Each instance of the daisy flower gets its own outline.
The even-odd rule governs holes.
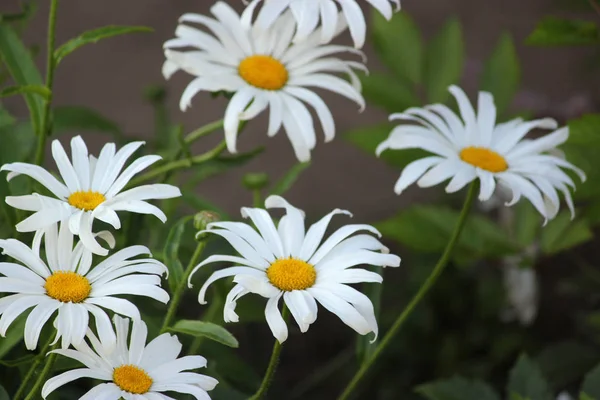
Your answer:
[[[257,18],[257,25],[264,29],[269,28],[284,11],[289,8],[298,24],[294,41],[302,41],[312,33],[321,21],[321,39],[321,43],[328,43],[334,38],[334,28],[338,22],[338,4],[341,9],[344,17],[347,22],[355,47],[360,48],[364,45],[366,34],[366,21],[359,4],[356,0],[253,0],[248,7],[255,7],[258,3],[263,2],[261,10]],[[375,8],[388,20],[393,16],[394,8],[391,3],[395,6],[396,10],[400,10],[400,0],[365,0]]]
[[[120,294],[146,296],[167,304],[169,296],[160,286],[162,274],[168,271],[162,263],[150,258],[133,258],[150,252],[145,246],[133,246],[124,249],[107,258],[92,268],[92,253],[80,242],[73,246],[73,236],[64,222],[59,228],[54,224],[37,233],[32,248],[15,239],[0,240],[0,247],[4,254],[16,260],[23,265],[7,262],[0,263],[0,294],[13,293],[0,299],[0,335],[5,336],[8,328],[19,315],[34,307],[26,320],[24,338],[26,347],[31,350],[35,349],[43,326],[58,311],[54,324],[56,331],[56,341],[62,337],[62,348],[83,341],[89,322],[89,313],[94,316],[99,337],[108,345],[116,341],[108,315],[102,307],[138,320],[141,316],[136,306],[127,300],[112,296]],[[97,234],[113,247],[114,239],[109,232]],[[43,238],[47,263],[40,258],[40,246]]]
[[[380,236],[379,232],[370,225],[347,225],[339,229],[322,242],[327,227],[332,217],[337,214],[352,215],[347,211],[335,209],[305,231],[303,211],[291,205],[280,196],[270,196],[265,201],[266,208],[283,208],[287,213],[276,226],[266,210],[255,208],[242,208],[242,216],[251,219],[258,231],[247,224],[239,222],[217,222],[210,224],[205,232],[219,235],[229,242],[241,256],[215,255],[209,257],[195,268],[192,275],[205,264],[221,261],[232,262],[235,266],[214,272],[200,289],[198,301],[206,305],[205,296],[208,286],[218,279],[233,276],[235,284],[225,300],[224,317],[225,322],[238,322],[238,316],[235,312],[236,303],[239,298],[249,293],[256,293],[268,299],[265,311],[266,320],[276,339],[283,343],[288,335],[288,330],[277,305],[282,297],[302,332],[306,332],[317,317],[317,302],[336,315],[346,324],[362,335],[372,332],[377,336],[378,330],[372,303],[368,297],[348,285],[363,282],[382,282],[382,275],[355,266],[363,264],[398,267],[400,263],[400,257],[391,254],[375,237],[365,233],[353,235],[358,232],[365,231]]]
[[[240,121],[250,120],[268,108],[270,113],[268,131],[268,136],[273,136],[283,127],[300,161],[309,161],[310,151],[316,146],[316,136],[312,116],[306,104],[313,108],[323,128],[326,142],[335,137],[335,124],[328,106],[310,87],[325,89],[351,99],[364,108],[365,102],[360,93],[361,89],[360,82],[354,70],[367,70],[360,62],[347,61],[331,56],[338,53],[349,52],[364,56],[361,52],[346,46],[319,44],[320,29],[316,31],[300,44],[291,43],[296,23],[288,11],[278,19],[269,30],[262,30],[252,26],[253,10],[250,6],[241,17],[226,3],[218,2],[210,9],[216,19],[196,14],[185,14],[180,19],[181,24],[176,29],[176,38],[164,43],[166,60],[163,67],[163,74],[167,80],[178,70],[182,70],[196,77],[183,92],[179,106],[183,112],[190,106],[191,100],[199,91],[220,92],[234,92],[225,112],[224,121],[225,138],[229,152],[235,152]],[[210,33],[188,26],[183,23],[195,23],[203,26]],[[348,75],[350,83],[334,74],[339,73]],[[189,51],[176,51],[177,48],[193,48]]]
[[[199,356],[188,356],[177,358],[183,348],[177,337],[166,333],[159,336],[146,345],[147,327],[143,321],[134,319],[128,348],[127,342],[130,320],[114,315],[114,322],[117,333],[117,342],[116,347],[106,345],[88,329],[87,334],[91,347],[84,341],[75,346],[75,350],[54,350],[53,352],[75,360],[85,365],[86,367],[65,372],[48,380],[42,388],[43,399],[58,388],[77,379],[85,377],[105,381],[88,391],[80,400],[118,400],[122,398],[126,400],[173,400],[173,398],[161,393],[170,391],[192,395],[196,400],[206,400],[210,398],[207,392],[213,389],[219,381],[211,377],[196,373],[183,371],[206,367],[207,363],[206,358]]]
[[[61,176],[62,182],[40,166],[19,162],[3,165],[0,170],[9,172],[7,179],[23,174],[33,178],[50,191],[56,198],[41,195],[36,193],[22,196],[6,196],[6,203],[16,208],[35,213],[16,225],[18,232],[29,232],[43,229],[59,221],[68,221],[68,225],[72,233],[79,236],[86,247],[96,254],[107,255],[108,250],[100,246],[92,233],[92,225],[95,218],[112,225],[116,229],[120,229],[121,224],[116,211],[129,211],[144,214],[153,214],[165,223],[167,216],[159,209],[145,200],[173,198],[182,195],[176,186],[162,184],[146,185],[121,191],[135,175],[162,158],[156,155],[144,156],[136,160],[123,170],[126,162],[131,156],[145,142],[131,142],[117,152],[114,143],[109,143],[104,146],[98,158],[88,154],[88,150],[81,136],[76,136],[71,141],[72,162],[68,157],[61,143],[57,140],[52,141],[52,154]]]
[[[448,89],[456,99],[462,119],[442,104],[429,105],[424,108],[411,108],[402,113],[394,114],[389,119],[402,119],[417,123],[412,125],[400,125],[393,130],[388,138],[378,146],[376,151],[379,156],[385,149],[401,149],[418,148],[435,154],[407,164],[395,186],[395,191],[399,194],[415,181],[419,187],[430,187],[450,179],[445,192],[456,192],[475,179],[480,180],[479,200],[484,201],[490,199],[498,183],[511,191],[513,199],[505,204],[509,207],[519,201],[522,196],[528,199],[547,221],[555,217],[559,210],[560,202],[558,192],[562,192],[569,208],[574,216],[574,207],[569,187],[575,188],[574,182],[562,169],[568,169],[575,172],[584,182],[585,173],[556,154],[556,147],[565,142],[570,134],[567,126],[537,139],[523,139],[534,128],[558,129],[557,121],[549,118],[524,122],[521,118],[496,125],[496,110],[492,95],[486,92],[479,92],[478,109],[476,113],[464,92],[454,85]]]

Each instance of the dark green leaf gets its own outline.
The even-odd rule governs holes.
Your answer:
[[[533,243],[537,237],[542,227],[543,219],[533,206],[532,204],[526,201],[520,201],[515,207],[515,216],[514,220],[515,224],[514,229],[513,236],[518,244],[523,248],[527,247]]]
[[[11,360],[0,360],[0,365],[2,365],[11,368],[17,367],[20,365],[24,364],[28,364],[36,358],[36,355],[32,354],[28,354],[26,355],[21,357],[17,359]]]
[[[570,384],[577,381],[600,361],[600,354],[592,347],[575,342],[569,341],[556,343],[543,350],[535,359],[537,365],[539,365],[543,374],[547,379],[549,384],[555,391],[565,387]]]
[[[422,69],[423,49],[421,37],[419,30],[407,13],[396,13],[389,22],[383,16],[378,13],[372,13],[373,18],[372,23],[373,40],[376,51],[382,60],[391,71],[395,73],[398,79],[416,84],[421,82]]]
[[[3,61],[17,84],[23,86],[33,85],[42,86],[43,82],[41,76],[36,67],[29,52],[20,40],[16,34],[9,26],[0,24],[0,57]],[[42,116],[42,110],[44,106],[43,100],[38,95],[32,94],[25,94],[25,99],[30,112],[33,127],[35,132],[39,132]]]
[[[10,326],[5,337],[0,337],[0,360],[5,359],[6,355],[18,344],[23,342],[24,331],[26,320],[26,314],[21,314]]]
[[[96,111],[82,106],[62,106],[54,108],[54,131],[58,134],[65,133],[69,133],[73,131],[87,131],[108,133],[118,137],[122,133],[116,124]]]
[[[193,177],[188,180],[186,187],[191,188],[195,187],[198,183],[215,175],[222,173],[231,169],[245,164],[264,151],[264,147],[259,147],[249,152],[238,154],[234,156],[220,156],[208,162],[202,163],[195,168]]]
[[[600,197],[600,187],[597,183],[600,179],[600,157],[597,156],[599,146],[591,142],[586,145],[579,145],[568,142],[560,148],[564,151],[567,160],[583,170],[587,176],[587,180],[583,184],[576,176],[574,179],[577,185],[577,189],[573,194],[574,199],[580,201],[594,199]]]
[[[542,374],[537,364],[530,360],[526,355],[521,355],[516,364],[510,372],[509,377],[509,381],[507,389],[509,395],[515,398],[519,398],[531,400],[552,400],[553,398],[545,378]]]
[[[0,385],[0,400],[10,400],[10,396],[9,395],[4,387]]]
[[[494,96],[495,103],[498,111],[498,116],[504,114],[511,103],[519,87],[521,75],[521,70],[518,57],[512,37],[508,34],[503,34],[490,57],[486,62],[482,77],[481,88],[482,90],[491,92]]]
[[[16,122],[15,118],[6,110],[0,106],[0,130],[1,130],[12,125]]]
[[[197,337],[204,337],[230,347],[237,348],[239,344],[236,338],[231,333],[221,326],[213,323],[201,321],[187,320],[180,320],[170,329],[171,331]]]
[[[459,377],[455,377],[451,379],[437,381],[418,386],[415,391],[424,397],[430,400],[500,400],[500,396],[489,386],[485,383],[480,381],[470,380]]]
[[[368,75],[362,74],[361,79],[363,87],[363,94],[368,103],[376,105],[383,108],[390,113],[401,112],[408,108],[420,105],[420,102],[413,89],[406,84],[401,82],[397,79],[385,74],[373,72]]]
[[[527,38],[526,43],[531,45],[546,46],[585,45],[600,43],[600,37],[597,25],[592,22],[580,20],[571,20],[558,18],[549,16],[540,21],[531,35]]]
[[[54,54],[56,65],[66,56],[80,47],[91,43],[95,43],[102,39],[108,38],[119,35],[140,32],[152,32],[152,28],[141,26],[108,26],[88,31],[75,38],[70,40],[56,49]]]
[[[452,17],[444,26],[436,36],[432,40],[426,50],[425,57],[425,77],[424,81],[427,95],[427,99],[429,103],[445,102],[449,96],[448,87],[453,84],[458,84],[462,74],[464,63],[464,44],[462,34],[462,28],[458,19]]]
[[[582,385],[581,392],[590,398],[590,400],[600,400],[600,364],[585,376],[584,381]]]
[[[169,232],[164,249],[164,255],[165,263],[169,271],[168,283],[172,294],[174,292],[184,278],[184,268],[179,258],[179,249],[185,228],[186,223],[187,223],[194,218],[191,216],[187,216],[178,220]]]
[[[574,221],[571,220],[571,216],[569,211],[563,211],[558,214],[556,218],[549,222],[547,226],[543,228],[541,235],[541,249],[544,254],[555,254],[584,243],[592,239],[593,234],[587,221],[583,218],[579,218]]]
[[[47,87],[40,85],[25,85],[21,86],[13,86],[5,88],[0,91],[0,98],[7,97],[19,94],[29,95],[29,94],[41,96],[42,98],[46,99],[50,96],[51,92]]]
[[[590,145],[600,146],[600,114],[586,114],[579,118],[568,121],[569,131],[569,137],[568,141],[569,145],[575,145],[592,146]]]
[[[282,195],[286,193],[294,184],[297,180],[302,172],[310,166],[310,162],[308,162],[295,164],[271,189],[271,194],[276,195]]]

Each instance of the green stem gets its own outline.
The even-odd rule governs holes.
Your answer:
[[[30,381],[37,368],[41,362],[44,358],[53,340],[52,335],[46,343],[45,343],[37,357],[33,361],[30,366],[30,367],[25,376],[22,380],[15,395],[13,396],[13,400],[20,400],[24,396],[27,385]]]
[[[465,224],[472,204],[475,198],[478,188],[477,182],[473,182],[470,186],[457,223],[450,239],[446,246],[442,255],[427,279],[409,303],[398,317],[388,332],[377,346],[372,355],[359,369],[338,399],[339,400],[347,400],[351,395],[356,393],[357,386],[367,372],[381,355],[386,347],[390,344],[392,340],[408,317],[410,316],[416,307],[433,286],[447,265]]]
[[[254,207],[259,208],[260,208],[263,206],[263,202],[260,189],[255,189],[252,191],[253,195],[253,203]]]
[[[40,398],[38,394],[41,389],[42,385],[46,382],[46,379],[50,372],[54,364],[57,355],[56,353],[52,353],[46,357],[46,362],[44,368],[41,373],[38,377],[33,387],[25,399],[26,400],[31,400]]]
[[[170,301],[168,310],[163,322],[160,333],[165,333],[169,327],[175,315],[183,293],[186,287],[188,279],[192,271],[197,264],[200,257],[206,245],[206,240],[201,240],[198,244],[181,280],[175,290]]]
[[[282,345],[276,338],[273,348],[269,363],[262,382],[260,387],[258,390],[249,400],[259,400],[263,399],[267,392],[273,380],[277,367],[279,363],[279,359],[282,348]],[[282,313],[282,317],[287,324],[288,315],[289,313],[287,308],[284,303]]]
[[[210,123],[199,128],[185,136],[184,141],[185,144],[190,144],[202,137],[206,136],[220,128],[223,127],[224,122],[223,120],[219,120]]]
[[[53,87],[54,75],[56,64],[54,56],[56,23],[56,19],[58,4],[58,0],[51,0],[48,24],[48,30],[46,70],[46,82],[45,86],[49,89],[49,94],[44,106],[42,117],[42,121],[40,129],[38,133],[38,142],[36,151],[35,162],[37,165],[41,165],[44,159],[46,140],[51,130],[50,123],[51,107],[53,95]]]

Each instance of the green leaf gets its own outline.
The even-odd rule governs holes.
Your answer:
[[[62,59],[75,50],[87,44],[95,43],[102,39],[108,38],[119,35],[141,32],[152,32],[152,28],[141,26],[106,26],[104,27],[88,31],[75,38],[70,40],[55,50],[54,55],[56,64],[58,65]]]
[[[581,145],[585,146],[592,145],[600,146],[600,114],[586,114],[579,118],[568,121],[569,131],[568,145]]]
[[[243,165],[247,163],[264,151],[264,147],[259,147],[246,153],[237,154],[233,156],[220,156],[208,162],[202,163],[193,169],[194,173],[192,177],[187,181],[186,188],[192,189],[200,182],[211,177],[229,170]]]
[[[0,360],[3,360],[8,353],[18,344],[23,342],[24,331],[26,320],[26,314],[21,314],[11,325],[7,332],[6,337],[0,337]]]
[[[462,74],[464,63],[464,45],[461,25],[458,19],[452,17],[444,26],[432,40],[428,46],[425,53],[425,65],[424,80],[428,103],[446,102],[449,97],[448,87],[453,84],[458,84]]]
[[[422,78],[423,50],[421,35],[418,28],[410,18],[408,13],[396,13],[389,22],[380,13],[372,13],[372,27],[374,47],[381,59],[386,65],[400,80],[407,81],[413,84],[419,84]]]
[[[500,400],[500,396],[488,385],[482,381],[470,380],[459,377],[455,377],[450,379],[437,381],[418,386],[415,391],[424,397],[430,400]]]
[[[581,389],[582,396],[587,396],[591,400],[600,400],[600,365],[597,366],[585,376]]]
[[[169,275],[168,282],[171,293],[174,292],[184,278],[184,268],[179,258],[179,249],[185,228],[186,223],[187,223],[194,218],[191,216],[186,216],[177,221],[170,230],[165,244],[164,251],[165,264],[169,270]]]
[[[566,387],[570,384],[577,381],[600,361],[600,354],[593,347],[584,345],[573,341],[566,341],[556,343],[546,348],[535,358],[536,364],[540,366],[542,372],[552,389],[557,390]]]
[[[292,187],[299,177],[301,173],[305,170],[310,166],[310,162],[309,162],[295,164],[278,182],[277,182],[271,190],[271,194],[276,195],[283,195]]]
[[[182,191],[182,199],[197,212],[203,211],[205,210],[209,211],[213,211],[219,214],[223,220],[230,220],[231,218],[225,210],[219,206],[208,200],[188,191]]]
[[[237,348],[239,344],[236,338],[231,333],[221,326],[213,323],[201,321],[189,320],[180,320],[170,329],[171,331],[197,337],[204,337],[230,347]]]
[[[40,96],[45,99],[46,99],[50,96],[51,92],[47,87],[40,85],[26,85],[22,86],[11,86],[0,90],[0,98],[12,96],[18,94],[31,94]]]
[[[30,53],[20,40],[16,34],[9,26],[0,24],[0,57],[4,62],[8,70],[17,84],[23,86],[35,85],[42,86],[43,82],[41,76],[34,63]],[[44,104],[42,98],[38,95],[29,93],[25,95],[25,100],[29,109],[32,123],[35,132],[39,132]]]
[[[526,43],[530,45],[545,46],[587,45],[600,43],[600,36],[597,25],[595,23],[588,21],[570,19],[565,19],[549,16],[540,21],[531,35],[527,38]]]
[[[75,131],[96,131],[111,134],[118,137],[122,134],[119,128],[115,123],[94,110],[81,106],[63,106],[54,108],[54,117],[53,122],[54,130],[57,134]]]
[[[495,103],[498,111],[498,116],[504,114],[511,103],[519,87],[521,76],[521,70],[518,57],[512,37],[507,33],[502,35],[494,50],[485,65],[482,77],[481,88],[482,90],[491,92],[494,96]]]
[[[547,226],[543,228],[541,236],[541,249],[544,254],[555,254],[566,250],[589,241],[593,238],[593,233],[587,221],[583,218],[579,218],[574,221],[571,220],[571,216],[569,211],[563,211],[558,214],[556,218],[549,222]]]
[[[520,201],[515,207],[515,216],[514,220],[515,224],[514,231],[512,233],[515,240],[522,248],[524,248],[532,244],[538,236],[538,234],[541,230],[543,221],[542,218],[531,203],[526,201]]]
[[[367,75],[361,73],[360,78],[363,86],[362,93],[369,104],[373,104],[383,108],[390,113],[399,112],[403,111],[408,108],[420,105],[420,101],[412,88],[387,74],[373,72]]]
[[[521,355],[516,364],[510,372],[509,377],[509,381],[507,391],[512,398],[519,398],[531,400],[552,400],[553,398],[545,378],[542,374],[538,366],[525,355]]]
[[[8,393],[4,387],[0,385],[0,400],[10,400],[10,397]]]

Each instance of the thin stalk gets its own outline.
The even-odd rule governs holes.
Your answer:
[[[223,127],[224,122],[223,120],[219,120],[207,124],[199,128],[185,136],[184,141],[185,144],[190,144],[200,138],[208,135],[222,127]]]
[[[189,276],[194,268],[198,263],[198,261],[206,245],[206,240],[200,240],[185,271],[181,281],[175,290],[170,301],[169,307],[161,328],[161,334],[166,332],[176,314],[177,309],[181,300],[182,295],[185,290]]]
[[[39,399],[39,392],[42,386],[46,381],[48,376],[51,371],[55,361],[57,355],[56,353],[52,353],[46,358],[46,362],[44,368],[38,377],[33,387],[25,399],[28,400]]]
[[[44,159],[46,140],[51,130],[50,123],[51,107],[53,96],[53,89],[54,75],[56,64],[54,56],[57,8],[58,8],[58,0],[51,0],[48,24],[48,30],[46,70],[46,81],[45,85],[49,90],[49,94],[44,106],[42,117],[42,121],[40,129],[38,133],[38,142],[36,151],[35,162],[37,165],[41,165]]]
[[[472,204],[475,198],[478,188],[477,182],[473,182],[470,186],[457,223],[450,239],[446,246],[442,255],[427,279],[409,303],[398,317],[388,332],[375,349],[372,356],[363,364],[354,376],[343,392],[338,398],[338,400],[345,400],[355,393],[359,383],[364,377],[367,372],[374,364],[398,332],[403,324],[412,313],[416,307],[434,285],[448,263],[463,229]]]
[[[269,363],[262,382],[260,387],[258,390],[249,400],[259,400],[263,399],[272,383],[277,367],[279,363],[279,359],[282,348],[282,345],[276,338],[273,348]],[[287,324],[288,314],[288,310],[284,303],[283,309],[282,316],[284,320]]]
[[[20,400],[24,395],[28,384],[42,360],[44,359],[47,352],[53,341],[52,335],[39,352],[41,353],[37,355],[31,364],[25,376],[22,380],[18,388],[16,393],[13,397],[13,400]]]

